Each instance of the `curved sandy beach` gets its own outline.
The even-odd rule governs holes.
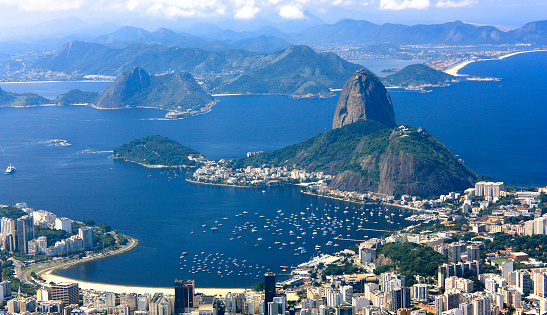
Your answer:
[[[499,60],[507,58],[516,55],[526,53],[540,52],[544,52],[547,51],[547,50],[531,50],[529,51],[521,51],[515,52],[500,56],[498,58],[492,59],[482,59],[468,60],[460,63],[444,71],[446,73],[453,76],[467,76],[465,75],[458,74],[459,69],[460,70],[469,64],[478,61],[482,61]]]
[[[78,283],[80,289],[90,289],[100,291],[119,293],[134,293],[143,294],[148,293],[152,294],[157,293],[174,294],[174,287],[169,288],[167,287],[151,287],[129,286],[108,284],[91,282],[77,280],[75,279],[67,278],[51,274],[50,270],[41,276],[47,283],[52,282],[58,283],[61,282],[65,282]],[[240,288],[201,288],[197,287],[196,292],[208,295],[214,295],[225,296],[228,292],[237,293],[242,293],[246,291],[246,289]]]

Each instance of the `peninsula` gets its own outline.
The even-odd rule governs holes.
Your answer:
[[[140,164],[147,167],[157,168],[172,167],[184,167],[200,165],[205,158],[196,151],[190,148],[186,147],[175,141],[159,135],[152,135],[137,139],[122,145],[114,149],[112,157],[116,159],[121,159],[126,161]]]

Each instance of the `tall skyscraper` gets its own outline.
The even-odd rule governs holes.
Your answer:
[[[174,305],[176,314],[190,313],[194,306],[194,291],[195,285],[194,280],[175,280],[175,300]]]
[[[265,274],[265,297],[264,304],[265,306],[264,311],[265,315],[268,315],[268,306],[267,308],[268,303],[272,302],[276,294],[276,288],[275,273],[269,272]]]
[[[17,242],[17,250],[21,253],[28,254],[28,242],[34,238],[34,222],[32,216],[27,215],[17,219],[16,227],[17,231],[16,230]]]

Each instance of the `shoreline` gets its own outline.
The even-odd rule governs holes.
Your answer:
[[[458,75],[458,71],[470,64],[475,62],[482,61],[502,60],[506,58],[514,56],[519,54],[539,52],[546,52],[547,50],[543,49],[537,49],[539,50],[534,50],[522,51],[514,52],[499,56],[497,58],[489,59],[477,59],[467,60],[459,63],[443,71],[444,73],[457,77],[464,77],[469,75],[459,74]]]
[[[181,165],[173,166],[164,165],[156,164],[153,165],[141,163],[139,162],[128,160],[122,157],[117,157],[113,155],[109,156],[114,160],[120,160],[129,163],[137,164],[147,168],[154,169],[173,168],[182,168],[186,169],[191,168],[195,168],[196,166]]]
[[[51,273],[53,271],[49,271],[42,275],[43,279],[48,283],[52,281],[57,283],[62,282],[67,282],[78,283],[80,289],[101,291],[119,293],[134,293],[143,294],[148,293],[152,294],[160,292],[166,294],[174,295],[174,287],[149,287],[102,283],[85,281],[55,275]],[[234,293],[242,293],[250,289],[240,288],[202,288],[196,287],[196,292],[202,293],[208,295],[225,295],[229,292]]]
[[[302,193],[310,195],[319,197],[348,202],[364,205],[371,205],[388,206],[400,208],[408,210],[419,211],[424,211],[421,209],[415,208],[408,206],[383,202],[383,201],[379,203],[366,202],[354,200],[350,200],[339,197],[324,195],[314,193],[306,191],[301,191]]]

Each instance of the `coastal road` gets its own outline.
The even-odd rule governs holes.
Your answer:
[[[33,272],[38,275],[61,268],[66,268],[78,264],[94,260],[116,255],[123,253],[132,249],[139,244],[137,239],[126,236],[128,243],[117,250],[108,252],[104,254],[95,254],[78,259],[68,259],[64,258],[52,261],[48,261],[30,265],[25,270],[21,270],[21,265],[18,270],[15,261],[13,262],[16,267],[17,277],[21,282],[32,285],[36,284],[31,275]]]

